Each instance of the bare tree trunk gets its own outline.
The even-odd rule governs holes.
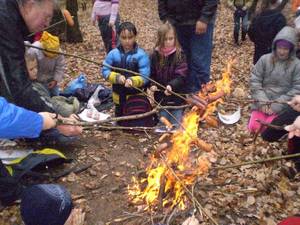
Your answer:
[[[83,40],[81,32],[79,26],[77,11],[78,11],[78,4],[77,0],[66,0],[66,9],[69,10],[70,13],[73,17],[74,15],[74,25],[73,27],[67,26],[66,38],[67,42],[71,43],[75,43],[82,42]]]

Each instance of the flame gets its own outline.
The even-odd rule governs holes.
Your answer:
[[[153,156],[150,164],[146,170],[147,177],[143,179],[132,178],[132,183],[128,188],[128,193],[131,199],[134,204],[140,204],[147,203],[147,208],[156,209],[159,205],[159,201],[162,201],[162,206],[172,207],[177,206],[183,210],[186,206],[187,198],[186,198],[184,189],[181,184],[182,181],[187,186],[192,185],[198,177],[207,173],[210,167],[210,163],[206,156],[201,155],[195,160],[190,157],[190,153],[191,147],[195,145],[199,139],[198,136],[199,121],[204,119],[215,111],[217,104],[222,102],[222,98],[218,98],[209,104],[204,114],[200,115],[199,110],[192,110],[185,115],[182,122],[182,127],[185,129],[179,129],[172,135],[172,145],[165,155],[165,161],[162,159],[158,159]],[[222,75],[222,79],[215,83],[215,91],[208,96],[213,97],[230,93],[230,87],[231,83],[230,76],[231,63],[229,63],[227,69]],[[205,93],[199,93],[199,97],[204,97]],[[162,195],[163,200],[159,199]],[[171,166],[172,171],[169,170]]]

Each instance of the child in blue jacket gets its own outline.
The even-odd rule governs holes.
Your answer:
[[[118,33],[120,44],[118,47],[110,51],[106,58],[104,62],[104,66],[102,70],[102,76],[112,84],[113,94],[113,101],[115,104],[115,116],[118,117],[123,115],[122,111],[125,104],[129,96],[141,94],[141,92],[132,87],[136,87],[142,89],[145,87],[148,82],[148,78],[150,75],[150,62],[149,57],[145,51],[137,45],[136,41],[137,31],[135,26],[130,22],[123,22],[119,28]],[[120,73],[112,70],[112,69],[105,65],[121,68],[133,71],[141,74],[141,76],[135,74],[124,72]]]

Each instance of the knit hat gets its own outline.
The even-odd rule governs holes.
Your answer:
[[[294,217],[289,217],[283,220],[279,223],[277,224],[280,225],[300,225],[300,217],[292,216]]]
[[[277,40],[275,44],[277,48],[278,47],[282,47],[287,48],[291,50],[293,49],[294,45],[290,42],[286,40],[282,39],[281,40]]]
[[[59,51],[60,49],[60,42],[58,37],[53,35],[52,35],[46,31],[44,31],[41,37],[40,41],[43,48],[47,50],[55,51]],[[53,58],[57,56],[57,53],[47,52],[48,51],[43,51],[44,54],[48,57]]]
[[[38,184],[40,185],[35,185],[28,188],[22,193],[20,209],[22,218],[25,224],[26,225],[63,225],[68,218],[71,212],[72,208],[72,202],[71,197],[68,191],[63,187],[59,185],[51,184]]]

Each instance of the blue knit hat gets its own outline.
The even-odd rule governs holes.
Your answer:
[[[35,185],[28,188],[22,193],[20,209],[22,218],[25,224],[26,225],[63,225],[68,218],[71,212],[72,208],[72,202],[70,194],[65,188],[59,185],[51,184],[38,184],[40,185]]]

